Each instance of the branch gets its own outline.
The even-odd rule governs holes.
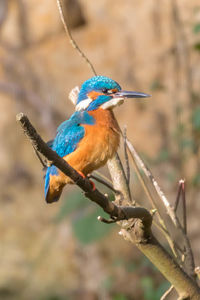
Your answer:
[[[121,205],[124,202],[123,199],[126,199],[126,204],[128,203],[134,206],[136,205],[136,201],[131,199],[131,196],[129,184],[129,165],[127,149],[127,142],[126,131],[125,131],[123,136],[122,131],[121,134],[124,140],[124,146],[126,163],[128,167],[127,170],[127,177],[126,177],[122,164],[118,155],[117,154],[110,160],[107,163],[108,168],[110,172],[115,189],[116,190],[120,191],[120,194],[115,194],[115,202]],[[178,246],[171,238],[168,232],[164,227],[157,224],[154,219],[153,223],[156,227],[157,226],[165,236],[170,246],[175,257],[179,257],[176,251],[176,247],[180,252]],[[75,87],[69,94],[69,99],[73,102],[71,103],[76,103],[77,97],[77,91],[79,91],[79,87]],[[97,171],[95,171],[99,176],[103,177],[106,182],[110,180]],[[101,217],[99,220],[106,223],[113,223],[113,220],[103,220]],[[147,190],[147,194],[150,198],[151,202],[154,208],[153,199]],[[142,179],[141,181],[143,185],[144,189],[146,186]],[[136,173],[137,171],[138,177],[140,175],[137,167],[136,169]],[[112,185],[112,182],[110,182],[110,185]]]
[[[183,227],[185,235],[187,235],[187,216],[186,203],[185,188],[185,180],[182,180],[182,193],[183,209]]]
[[[179,181],[179,185],[177,194],[174,206],[174,212],[176,213],[181,197],[182,199],[182,211],[183,225],[184,233],[187,234],[187,221],[186,208],[186,204],[185,187],[185,181],[186,180],[182,179],[180,180]]]
[[[151,173],[149,169],[147,168],[142,160],[129,140],[126,137],[126,144],[132,158],[135,171],[138,177],[147,196],[154,210],[155,208],[156,210],[157,216],[161,226],[159,226],[159,228],[165,236],[168,242],[175,257],[178,258],[178,255],[175,244],[171,237],[170,236],[164,221],[160,214],[159,209],[157,209],[155,201],[150,192],[141,174],[137,164],[139,164],[140,168],[142,169],[144,173],[151,181],[154,187],[161,198],[165,204],[167,203],[168,205],[168,201],[161,190]]]
[[[147,167],[139,156],[137,152],[129,140],[127,138],[126,142],[129,150],[134,162],[135,162],[135,159],[151,182],[155,190],[162,201],[165,207],[167,212],[174,224],[176,229],[177,233],[179,233],[184,243],[185,249],[185,257],[184,264],[188,275],[194,279],[196,279],[196,275],[194,270],[195,268],[194,258],[193,255],[189,239],[184,228],[182,227],[180,222],[177,216],[174,208],[170,203],[164,194],[148,167]],[[174,242],[169,235],[166,235],[167,238],[169,243],[173,248],[172,249],[173,252],[175,244]],[[182,190],[184,191],[184,186],[182,186]],[[186,221],[184,221],[184,225],[186,226]],[[185,213],[184,214],[184,218],[186,218]]]
[[[174,211],[176,212],[178,207],[181,194],[182,186],[182,180],[183,179],[179,180],[179,185],[176,198],[174,205]]]
[[[102,184],[111,190],[116,194],[121,195],[121,192],[116,190],[115,188],[106,181],[94,175],[90,174],[87,176],[89,180],[91,178]]]
[[[153,175],[149,169],[145,164],[141,158],[139,156],[137,152],[130,141],[127,138],[126,140],[127,146],[131,155],[133,159],[133,160],[137,162],[144,173],[151,182],[154,188],[164,205],[166,209],[168,214],[175,225],[176,225],[176,218],[175,218],[173,209],[168,200],[161,189],[157,182],[153,176]],[[163,224],[163,220],[161,218],[161,225],[164,225],[164,229],[165,228],[167,227]],[[152,205],[155,206],[154,200]]]
[[[151,225],[152,220],[152,216],[145,208],[137,207],[127,207],[125,206],[119,207],[114,203],[109,201],[107,197],[101,193],[96,189],[94,191],[88,178],[84,178],[63,159],[54,151],[50,148],[47,145],[41,138],[36,131],[26,116],[22,112],[16,116],[17,123],[18,121],[23,129],[25,134],[30,140],[34,148],[40,153],[47,158],[48,162],[49,161],[62,171],[65,175],[69,176],[74,182],[77,185],[84,191],[87,198],[96,203],[103,208],[103,210],[107,213],[112,217],[114,217],[116,221],[134,218],[140,218],[144,224],[145,228],[149,229]]]
[[[139,219],[136,221],[134,230],[128,229],[121,229],[120,234],[127,240],[135,244],[138,248],[158,269],[173,286],[179,295],[179,299],[200,300],[200,290],[198,286],[179,266],[169,255],[163,247],[159,243],[155,237],[151,235],[146,243],[144,243],[144,239],[141,239],[141,235],[138,236],[138,232],[143,229]]]
[[[168,290],[164,293],[160,299],[161,300],[165,300],[168,295],[170,294],[174,287],[171,285]]]
[[[127,138],[127,129],[125,125],[124,128],[123,136],[124,148],[124,154],[126,165],[126,173],[127,183],[130,184],[130,168],[128,155],[127,148],[126,140]]]
[[[129,187],[125,173],[120,159],[118,154],[116,153],[112,159],[108,160],[107,164],[113,183],[114,188],[119,191],[121,191],[122,197],[123,195],[123,200],[121,196],[121,195],[116,195],[115,200],[118,204],[122,204],[122,203],[135,205],[135,201],[132,201]]]
[[[153,236],[151,232],[152,217],[148,210],[142,207],[118,206],[114,203],[109,201],[108,198],[96,189],[94,192],[90,182],[86,177],[85,179],[75,170],[63,159],[54,151],[48,147],[38,134],[26,116],[22,112],[15,117],[22,127],[26,135],[34,146],[35,149],[43,155],[57,167],[67,176],[68,176],[84,191],[87,198],[96,203],[103,208],[103,210],[109,214],[112,220],[116,221],[121,220],[129,220],[126,229],[122,228],[120,232],[124,237],[136,245],[154,264],[160,271],[172,284],[182,298],[190,296],[190,299],[195,300],[200,299],[200,291],[194,281],[190,279],[184,271],[180,268]]]

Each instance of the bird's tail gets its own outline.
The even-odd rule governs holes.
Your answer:
[[[48,167],[46,171],[45,180],[45,199],[47,203],[50,203],[58,201],[61,195],[63,188],[64,185],[59,183],[59,176],[58,169],[53,165],[49,167]]]

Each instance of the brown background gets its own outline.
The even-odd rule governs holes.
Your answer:
[[[137,250],[120,238],[117,226],[102,239],[94,243],[84,245],[73,235],[70,218],[66,218],[57,224],[53,221],[72,188],[66,188],[61,201],[52,205],[46,205],[43,192],[43,176],[42,169],[29,143],[25,138],[15,120],[16,113],[22,111],[28,115],[45,140],[51,139],[54,135],[57,126],[73,112],[73,106],[68,100],[68,94],[72,88],[93,75],[83,60],[71,46],[63,30],[55,0],[42,1],[34,0],[0,0],[0,9],[0,163],[0,299],[112,299],[116,300],[137,299],[156,299],[155,291],[163,284],[164,280]],[[188,229],[195,255],[196,263],[200,265],[199,252],[199,215],[200,211],[199,190],[199,155],[199,131],[192,127],[192,115],[199,110],[200,80],[200,53],[197,48],[200,40],[200,33],[195,33],[195,26],[200,23],[200,5],[197,0],[168,1],[152,0],[105,0],[97,1],[81,0],[79,1],[64,1],[65,11],[75,40],[92,62],[98,74],[112,77],[126,90],[137,90],[153,94],[150,100],[130,100],[116,110],[116,116],[121,126],[127,125],[128,136],[138,150],[143,156],[172,203],[175,199],[178,179],[187,178]],[[133,176],[133,186],[136,198],[146,200],[138,182]],[[144,292],[152,286],[152,295]]]

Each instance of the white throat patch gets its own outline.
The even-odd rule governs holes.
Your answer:
[[[124,102],[124,98],[120,97],[118,98],[113,98],[110,100],[104,103],[100,106],[102,109],[108,109],[116,107],[114,106],[118,106],[120,105]]]
[[[69,98],[71,102],[75,105],[75,110],[78,111],[83,110],[81,109],[86,109],[93,100],[89,98],[83,100],[79,103],[76,105],[79,92],[80,92],[80,90],[78,86],[74,87],[69,94]],[[107,109],[113,108],[120,105],[124,102],[124,98],[120,97],[118,98],[113,98],[107,102],[103,104],[100,106],[101,108],[106,110]]]

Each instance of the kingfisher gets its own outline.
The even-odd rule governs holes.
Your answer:
[[[94,76],[83,83],[77,97],[75,111],[69,119],[65,121],[58,127],[56,136],[48,145],[71,166],[84,177],[106,164],[107,160],[112,158],[117,151],[120,143],[120,129],[113,113],[113,108],[123,103],[126,98],[143,98],[151,96],[140,92],[122,90],[119,84],[110,78],[103,76]],[[65,185],[74,182],[56,167],[56,166],[52,165],[47,168],[45,178],[45,199],[48,204],[59,200],[63,189]]]

